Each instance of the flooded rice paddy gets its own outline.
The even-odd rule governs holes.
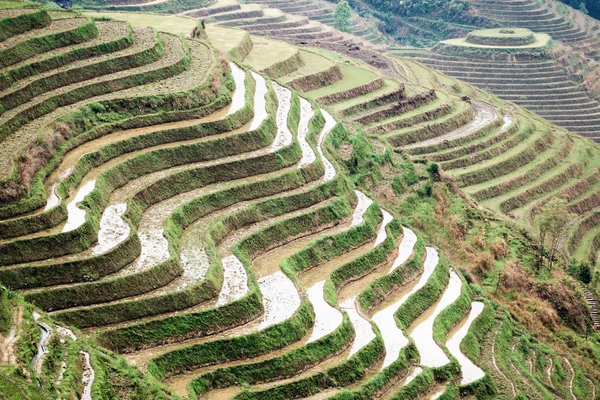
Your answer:
[[[451,268],[449,282],[439,301],[416,320],[410,336],[414,341],[421,357],[421,365],[432,368],[440,367],[449,363],[449,359],[443,349],[437,344],[433,338],[433,326],[435,318],[448,306],[454,302],[459,296],[461,291],[462,281],[455,271]]]
[[[320,109],[325,119],[325,125],[321,132],[319,136],[318,143],[318,151],[322,161],[324,163],[325,171],[323,179],[324,182],[327,182],[331,180],[335,177],[336,173],[335,167],[333,165],[324,154],[323,150],[323,146],[326,138],[329,133],[337,124],[336,120],[326,111],[324,109]]]
[[[250,126],[248,130],[255,130],[264,122],[268,115],[266,105],[266,96],[268,92],[268,89],[265,78],[251,70],[251,74],[255,81],[256,85],[255,93],[254,98],[254,116]]]
[[[347,312],[355,330],[355,338],[349,353],[347,358],[349,358],[365,346],[376,337],[369,320],[363,316],[357,308],[356,300],[356,296],[354,296],[340,304],[340,307]]]
[[[127,208],[127,204],[123,203],[119,203],[114,205],[107,207],[102,216],[100,222],[100,228],[98,234],[98,241],[92,250],[92,255],[100,255],[112,249],[128,237],[130,233],[130,225],[122,218]]]
[[[293,137],[288,125],[288,118],[291,105],[291,91],[288,89],[273,82],[273,86],[278,100],[278,105],[276,113],[277,134],[270,148],[270,152],[274,152],[292,143]]]
[[[412,230],[406,227],[403,227],[403,239],[398,249],[398,256],[394,261],[389,271],[390,273],[406,262],[412,254],[414,247],[417,241],[417,237]]]
[[[281,270],[258,280],[259,288],[263,299],[264,311],[262,319],[256,330],[261,330],[278,323],[282,322],[291,317],[300,305],[300,296],[293,282]]]
[[[464,355],[460,349],[460,344],[467,334],[474,320],[480,315],[484,308],[484,303],[476,301],[472,302],[472,306],[467,318],[465,319],[450,333],[449,338],[446,343],[446,346],[451,354],[457,359],[461,367],[462,376],[461,385],[466,385],[476,381],[484,377],[485,373],[482,369],[477,366],[468,358]]]
[[[234,80],[236,88],[232,97],[231,104],[227,112],[227,115],[230,115],[242,109],[245,103],[245,81],[246,73],[233,62],[229,62],[229,64]]]
[[[383,219],[381,224],[374,244],[373,247],[375,247],[384,242],[387,237],[386,226],[393,220],[393,216],[388,212],[386,210],[382,209]]]
[[[301,97],[300,99],[301,112],[299,121],[297,138],[302,150],[302,158],[298,164],[298,168],[301,168],[312,163],[316,160],[316,155],[307,140],[307,136],[309,129],[309,123],[315,114],[313,109],[309,101]]]
[[[217,301],[217,306],[224,305],[239,299],[248,293],[248,276],[242,262],[233,254],[222,259],[223,271],[224,276],[222,288]]]
[[[343,317],[340,311],[329,304],[324,297],[324,290],[325,280],[318,282],[307,290],[307,295],[315,310],[315,321],[312,333],[307,342],[309,343],[319,339],[331,333],[342,323]]]

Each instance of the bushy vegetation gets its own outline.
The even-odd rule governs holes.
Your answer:
[[[55,55],[39,65],[46,75],[38,81],[23,52],[22,78],[7,64],[6,88],[23,79],[43,85],[0,99],[6,110],[27,106],[45,93],[57,96],[56,109],[25,115],[13,126],[6,125],[6,137],[39,120],[62,137],[52,141],[41,127],[32,131],[36,155],[19,159],[27,174],[10,176],[20,185],[0,208],[0,281],[18,293],[0,290],[0,340],[15,331],[15,346],[6,346],[9,366],[0,368],[0,390],[14,397],[29,397],[37,378],[45,385],[36,397],[79,398],[87,381],[93,399],[177,399],[164,382],[178,381],[195,397],[212,390],[236,389],[236,399],[271,399],[307,397],[332,389],[334,399],[415,398],[442,390],[445,400],[470,395],[480,398],[575,396],[586,399],[594,392],[600,347],[584,303],[598,280],[594,265],[576,257],[567,265],[560,246],[568,235],[595,244],[593,210],[596,204],[595,150],[525,111],[406,59],[385,56],[371,49],[355,53],[365,61],[323,49],[310,50],[329,63],[327,70],[308,64],[295,46],[226,31],[216,35],[202,23],[191,38],[148,34],[148,47],[137,57],[114,59],[107,48],[100,63],[86,64],[89,57],[73,51],[78,43],[37,49]],[[404,23],[437,18],[440,27],[447,18],[459,24],[485,24],[466,1],[411,1],[393,4],[373,0],[372,7],[388,9],[385,19]],[[450,361],[440,367],[423,369],[409,384],[399,385],[421,362],[411,331],[447,292],[457,273],[462,283],[454,301],[438,311],[427,333]],[[278,16],[264,16],[262,7],[236,8],[214,12],[216,23],[262,25],[262,33],[308,28],[298,40],[333,39],[336,31],[318,31]],[[460,386],[461,366],[445,345],[475,302],[484,307],[459,347],[483,372],[481,379]],[[388,338],[373,314],[402,298],[389,320],[409,338],[397,357],[380,369]],[[318,277],[324,303],[340,316],[340,323],[315,342],[307,340],[324,310],[305,293]],[[142,79],[121,81],[114,92],[62,92],[63,87],[81,88],[100,76],[142,67]],[[288,298],[270,298],[266,278],[280,273],[293,285],[294,305],[278,322],[262,326]],[[107,205],[126,205],[121,221],[129,229],[121,241],[104,253],[94,246],[120,229],[103,222]],[[345,0],[334,11],[309,10],[343,30],[359,27]],[[91,175],[96,186],[79,204],[83,223],[71,231],[63,228],[73,214],[73,198]],[[183,0],[151,4],[153,11],[179,12],[197,6]],[[83,67],[80,77],[56,71],[76,61],[102,69]],[[290,109],[285,118],[286,91],[270,81],[269,76],[307,93],[289,92]],[[255,262],[260,257],[278,256],[279,247],[290,244],[273,266]],[[130,28],[116,46],[129,46],[139,38]],[[57,324],[94,331],[90,337],[74,328],[75,340]],[[374,65],[404,76],[402,83],[382,74]],[[573,212],[584,216],[581,224],[568,230]],[[359,216],[355,191],[369,204]],[[354,354],[347,354],[361,335],[368,338]],[[236,257],[242,270],[234,270],[223,258]],[[167,69],[143,69],[166,58]],[[265,79],[265,111],[257,93]],[[241,71],[222,59],[223,53],[235,58]],[[246,70],[245,61],[259,68],[261,77]],[[542,185],[566,164],[552,186]],[[412,291],[427,264],[427,279]],[[181,44],[181,53],[169,52],[168,43]],[[0,36],[20,35],[0,25]],[[58,194],[55,206],[44,209],[52,194]],[[46,24],[32,13],[31,27]],[[253,130],[247,129],[264,111],[266,115]],[[343,123],[332,121],[319,100]],[[139,362],[136,368],[112,351]],[[401,251],[406,259],[390,271]],[[417,236],[411,249],[404,248],[413,233]],[[212,36],[221,49],[204,42]]]
[[[333,14],[334,20],[334,27],[340,31],[350,33],[351,15],[351,8],[346,0],[341,0],[336,6]]]
[[[13,312],[12,305],[9,299],[9,294],[8,290],[4,287],[0,287],[0,332],[6,334],[10,329],[12,322],[12,316]]]
[[[586,14],[588,14],[592,17],[597,19],[600,18],[600,6],[597,1],[591,0],[559,0],[562,2]]]

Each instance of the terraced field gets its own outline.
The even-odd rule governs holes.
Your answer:
[[[572,223],[580,228],[571,230],[567,254],[575,255],[575,249],[579,247],[578,254],[585,249],[586,254],[595,254],[596,248],[580,241],[582,236],[595,224],[589,222],[581,227],[581,221],[586,220],[593,215],[598,204],[594,201],[595,179],[597,172],[596,155],[597,147],[584,139],[557,129],[544,120],[491,97],[478,94],[472,88],[464,87],[462,91],[478,96],[481,100],[471,102],[471,107],[475,106],[474,120],[470,123],[472,129],[457,128],[453,131],[434,132],[441,122],[432,121],[424,125],[415,132],[432,132],[418,135],[418,140],[411,139],[410,135],[415,128],[405,129],[399,146],[418,159],[426,159],[438,163],[463,191],[483,206],[503,213],[527,227],[531,227],[533,217],[549,199],[556,196],[565,199],[569,205],[569,210],[579,215]],[[397,58],[398,67],[425,85],[459,88],[454,80],[443,76],[429,73],[422,65],[406,59]],[[387,136],[396,136],[393,132]]]
[[[62,18],[9,8],[0,20],[30,15],[31,28],[22,32],[1,30],[7,47],[27,49],[3,68],[6,83],[0,94],[3,160],[0,215],[0,273],[2,304],[0,387],[3,398],[179,398],[293,399],[454,398],[471,395],[483,398],[594,398],[597,379],[579,360],[536,341],[508,313],[468,282],[467,275],[402,215],[381,202],[381,188],[368,185],[354,153],[363,137],[391,169],[402,156],[436,161],[466,193],[492,209],[521,215],[523,225],[553,190],[573,196],[575,185],[584,198],[571,197],[570,204],[584,219],[595,206],[596,145],[557,129],[513,105],[483,101],[487,94],[476,91],[469,101],[442,87],[430,87],[414,77],[438,77],[408,60],[389,58],[398,71],[391,76],[362,61],[321,48],[291,45],[212,24],[185,37],[116,21],[95,22],[77,14]],[[566,178],[549,191],[542,183],[553,175]],[[77,36],[64,30],[74,25],[88,34]],[[41,35],[56,36],[54,40],[33,40]],[[495,180],[508,178],[508,189]],[[545,189],[527,191],[529,183]]]
[[[311,21],[317,21],[333,27],[333,12],[334,8],[332,4],[326,1],[320,0],[304,0],[300,1],[278,0],[254,0],[251,2],[272,8],[278,9],[286,13],[307,18]],[[350,33],[364,40],[373,44],[386,44],[386,39],[379,31],[376,27],[373,22],[359,16],[354,12],[350,29]]]
[[[351,44],[360,45],[375,45],[384,44],[386,40],[373,24],[354,13],[350,34],[344,34],[333,29],[333,7],[329,2],[318,0],[306,0],[301,3],[295,3],[283,1],[267,2],[240,3],[234,0],[219,0],[210,4],[199,4],[195,7],[187,8],[183,12],[177,4],[163,1],[159,3],[162,12],[176,13],[182,17],[197,19],[224,26],[237,27],[256,35],[274,37],[294,43],[301,42],[325,42],[337,45]],[[146,8],[156,7],[157,3],[153,1],[146,5],[138,4],[134,7],[127,5],[95,4],[90,7],[89,3],[84,2],[76,5],[85,8],[132,11],[154,11]],[[145,20],[147,24],[152,24],[152,17],[148,14],[138,14],[140,20]],[[182,24],[187,25],[184,20]]]
[[[569,130],[598,142],[600,133],[600,103],[586,92],[584,87],[570,79],[565,70],[550,57],[545,57],[514,59],[499,58],[490,52],[487,56],[479,57],[457,54],[447,54],[434,48],[432,51],[400,51],[395,53],[404,56],[408,56],[428,66],[487,90],[506,100],[512,101]]]
[[[551,35],[553,39],[575,43],[585,41],[591,38],[592,27],[598,24],[593,18],[582,18],[572,9],[556,1],[548,0],[477,0],[473,4],[487,15],[497,21],[502,26],[527,28],[535,32],[543,32]]]
[[[596,161],[597,147],[589,142],[564,131],[558,131],[547,122],[512,105],[466,87],[454,80],[438,75],[407,59],[393,58],[399,72],[418,85],[398,82],[381,75],[366,64],[354,62],[353,67],[361,73],[344,73],[343,79],[306,93],[320,103],[325,104],[348,122],[362,127],[365,133],[375,139],[383,140],[396,149],[405,151],[415,159],[436,162],[466,194],[483,206],[506,215],[527,228],[531,228],[533,217],[551,197],[558,196],[567,199],[571,211],[578,215],[570,235],[567,254],[595,254],[598,248],[590,245],[596,225],[591,218],[598,206],[594,188],[598,165]],[[349,60],[322,49],[305,49],[332,61],[343,62],[348,70]],[[457,87],[475,97],[465,102],[446,90]],[[303,70],[283,76],[282,81],[293,82]],[[322,72],[307,70],[317,83]]]
[[[518,27],[530,29],[536,32],[550,34],[553,39],[562,41],[580,49],[592,52],[596,57],[598,21],[580,11],[570,7],[557,0],[475,0],[464,3],[463,9],[450,7],[440,8],[441,10],[431,9],[431,14],[422,12],[410,13],[397,12],[392,14],[383,9],[380,2],[367,0],[355,2],[353,6],[393,25],[394,30],[390,30],[391,35],[400,43],[427,47],[434,46],[438,41],[465,36],[469,32],[475,29],[505,27],[511,28]]]

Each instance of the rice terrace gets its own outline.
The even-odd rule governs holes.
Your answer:
[[[450,399],[600,399],[600,140],[600,4],[593,0],[97,0],[0,0],[0,400],[27,399],[367,400]]]

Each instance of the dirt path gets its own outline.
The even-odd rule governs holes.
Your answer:
[[[533,376],[534,376],[534,365],[532,359],[530,359],[532,358],[528,359],[529,369],[530,374]]]
[[[555,387],[552,380],[552,370],[554,366],[553,359],[551,355],[549,358],[549,360],[550,364],[547,369],[547,373],[549,385],[553,388],[555,388]]]
[[[577,400],[577,398],[574,393],[573,390],[573,384],[575,376],[575,372],[570,362],[567,357],[563,357],[563,359],[568,366],[568,369],[569,367],[571,373],[571,377],[569,383],[569,391],[571,395],[574,400]]]
[[[95,372],[91,364],[90,357],[89,353],[84,351],[80,351],[84,358],[84,366],[83,364],[84,369],[82,378],[82,382],[84,386],[82,395],[80,400],[92,400],[91,392],[93,383],[95,378]]]
[[[59,387],[62,382],[64,378],[64,373],[65,373],[67,368],[67,364],[66,361],[63,360],[60,367],[59,374],[55,382],[55,387]]]
[[[497,363],[496,356],[496,351],[495,349],[497,337],[499,333],[503,323],[501,323],[499,327],[497,329],[495,333],[494,338],[492,342],[492,361],[494,366],[498,372],[506,381],[510,383],[512,390],[513,394],[513,398],[517,396],[517,392],[516,387],[514,381],[507,376],[499,367]]]
[[[498,116],[497,112],[495,107],[487,103],[476,100],[472,100],[472,104],[474,113],[474,119],[470,122],[446,134],[427,140],[406,146],[403,148],[408,149],[433,145],[449,140],[455,139],[469,135],[481,128],[492,123]]]
[[[594,383],[591,379],[587,378],[586,378],[589,382],[591,386],[592,390],[592,394],[591,399],[596,399],[596,387]]]
[[[15,346],[20,336],[20,329],[22,322],[22,317],[23,311],[21,307],[14,311],[13,319],[13,323],[10,330],[9,334],[4,341],[2,348],[3,349],[2,356],[2,364],[8,364],[17,365]]]
[[[538,389],[533,385],[531,381],[526,378],[514,362],[511,359],[510,363],[515,372],[520,380],[522,384],[529,386],[531,390],[538,393]],[[512,355],[516,351],[516,347],[519,341],[518,338],[517,338],[511,348],[511,353]],[[541,395],[540,393],[537,394]]]

